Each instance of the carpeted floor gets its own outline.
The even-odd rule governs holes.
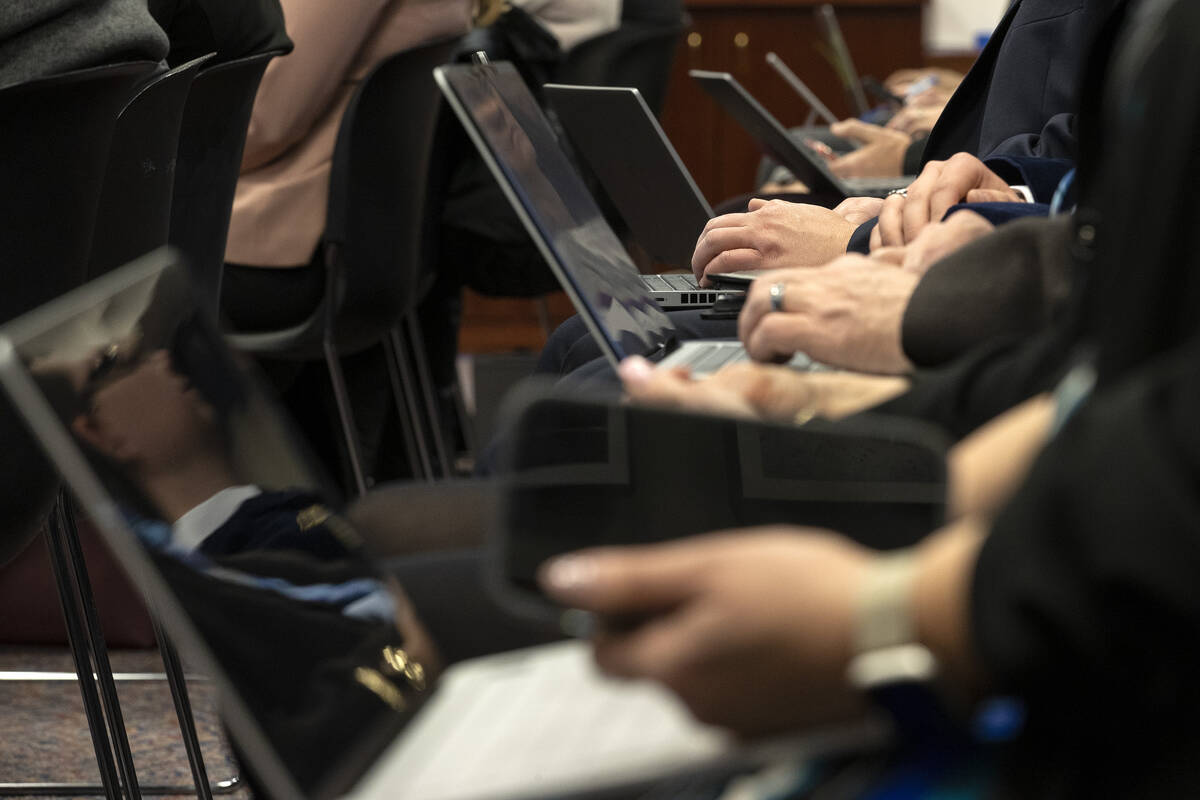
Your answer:
[[[0,782],[100,782],[78,687],[74,680],[45,682],[0,680]],[[191,775],[166,681],[118,681],[118,691],[140,785],[192,786]],[[216,716],[213,687],[202,679],[189,680],[189,690],[210,781],[215,782],[236,776],[237,771]],[[73,672],[73,664],[67,649],[0,647],[0,671],[32,671]],[[161,673],[163,667],[156,651],[123,651],[110,654],[115,673]],[[245,800],[251,796],[244,788],[228,796]]]

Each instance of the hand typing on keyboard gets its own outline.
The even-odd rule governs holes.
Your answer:
[[[845,253],[851,236],[857,227],[840,214],[818,206],[774,200],[752,199],[749,204],[749,212],[744,214],[728,214],[710,220],[699,238],[692,262],[693,272],[697,278],[730,272],[816,266],[824,264]],[[709,286],[712,282],[704,278],[702,285]]]

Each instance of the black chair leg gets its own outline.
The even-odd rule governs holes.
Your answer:
[[[184,673],[176,650],[156,619],[154,619],[154,629],[175,708],[197,795],[200,800],[212,800],[212,794],[194,721]]]
[[[418,318],[416,314],[409,314],[405,321],[418,381],[421,390],[436,453],[440,465],[442,476],[447,479],[452,478],[453,468],[451,462],[440,411],[440,405],[438,404]]]
[[[45,534],[52,569],[62,608],[71,650],[105,797],[111,800],[118,800],[123,796],[96,684],[87,640],[75,592],[68,569],[68,561],[62,542],[60,508],[56,505],[50,516]],[[24,792],[28,787],[13,783],[13,791]],[[68,786],[64,784],[61,788],[65,792]]]
[[[454,407],[458,425],[466,452],[467,456],[473,461],[478,451],[478,447],[475,437],[474,424],[467,410],[460,382],[456,379],[452,387]]]
[[[352,410],[343,372],[338,354],[332,342],[326,340],[323,347],[326,364],[330,375],[331,384],[342,430],[345,447],[352,471],[355,488],[359,496],[365,495],[367,490],[366,476],[359,437]]]
[[[410,470],[414,480],[433,480],[427,444],[420,432],[420,418],[416,411],[416,401],[412,386],[412,377],[404,350],[404,344],[397,330],[392,329],[383,341],[394,403],[405,444]]]
[[[67,557],[68,574],[74,578],[74,586],[100,690],[100,699],[105,713],[121,779],[127,796],[131,800],[141,800],[141,795],[106,646],[95,606],[93,594],[76,528],[72,501],[65,491],[60,492],[57,505],[59,525],[58,536],[61,550]]]

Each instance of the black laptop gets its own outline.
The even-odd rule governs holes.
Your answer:
[[[913,177],[890,178],[842,179],[830,170],[822,157],[810,148],[795,141],[781,124],[729,73],[692,70],[688,73],[752,137],[764,154],[772,158],[787,168],[814,192],[845,198],[856,196],[882,197],[894,190],[907,187],[912,181]]]
[[[338,502],[274,405],[226,344],[193,292],[185,267],[167,252],[128,265],[0,328],[0,384],[191,668],[211,678],[219,689],[222,715],[243,760],[267,796],[278,798],[421,798],[425,800],[489,800],[575,796],[653,781],[666,774],[702,770],[745,753],[728,735],[696,723],[675,698],[653,683],[611,681],[598,675],[587,643],[572,641],[464,662],[448,670],[433,693],[417,691],[422,678],[403,656],[391,584],[362,544],[383,532],[356,530],[338,511]],[[860,743],[862,730],[848,736],[806,739],[796,754]]]
[[[656,260],[689,272],[698,237],[714,213],[637,88],[628,88],[547,84],[543,90],[574,146],[593,171],[641,246]]]
[[[435,77],[449,103],[557,278],[614,368],[625,356],[640,355],[667,367],[686,366],[698,375],[749,357],[740,342],[729,340],[697,340],[681,342],[668,314],[661,309],[561,147],[545,115],[512,63],[456,65],[435,68]],[[797,369],[812,369],[815,365],[805,354],[797,354],[791,363]]]

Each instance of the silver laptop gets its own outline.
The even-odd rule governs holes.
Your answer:
[[[657,261],[689,271],[697,240],[714,213],[637,88],[545,84],[544,92],[576,150],[591,168],[641,246]]]
[[[656,302],[557,141],[550,124],[513,65],[499,61],[495,64],[446,66],[435,69],[434,75],[445,96],[579,313],[613,366],[630,355],[640,355],[666,366],[688,366],[696,374],[710,373],[729,363],[749,358],[737,341],[707,340],[680,342],[669,317]],[[799,369],[811,368],[813,362],[801,353],[791,362]]]
[[[821,156],[808,147],[796,142],[782,125],[729,73],[693,70],[688,73],[755,140],[762,152],[786,167],[814,192],[844,198],[855,196],[883,197],[893,190],[906,187],[913,181],[912,177],[892,178],[842,179],[831,171]]]
[[[129,265],[0,328],[0,384],[192,668],[210,677],[219,688],[223,716],[242,757],[268,796],[282,798],[414,798],[452,800],[544,797],[639,784],[663,775],[707,768],[744,752],[719,731],[696,724],[673,697],[650,683],[617,683],[597,676],[586,644],[571,642],[465,662],[451,669],[416,716],[392,647],[400,647],[390,582],[372,567],[357,532],[337,514],[330,494],[274,406],[228,350],[192,291],[184,269],[170,255],[156,254]],[[805,740],[800,756],[861,741],[862,730]]]

